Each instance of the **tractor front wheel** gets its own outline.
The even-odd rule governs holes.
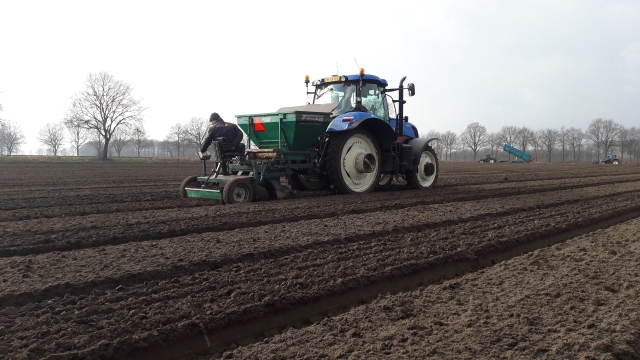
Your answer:
[[[392,182],[394,175],[390,174],[382,174],[380,177],[378,184],[378,186],[380,186],[382,187],[390,185]]]
[[[338,191],[345,193],[363,193],[371,191],[377,186],[380,179],[380,153],[379,148],[374,138],[366,129],[356,129],[337,134],[330,140],[327,158],[327,167],[331,182]]]
[[[248,203],[252,202],[254,197],[254,193],[253,186],[249,182],[249,181],[243,178],[235,178],[226,183],[224,187],[222,195],[222,199],[223,203],[227,204],[231,204]]]
[[[418,164],[412,170],[405,172],[407,183],[410,187],[417,189],[423,189],[431,187],[436,183],[438,176],[439,168],[437,156],[434,150],[429,146],[427,146],[422,153],[418,161]]]

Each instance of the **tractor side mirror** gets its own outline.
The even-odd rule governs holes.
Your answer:
[[[413,83],[409,83],[408,86],[408,90],[409,96],[414,96],[415,94],[415,85]]]

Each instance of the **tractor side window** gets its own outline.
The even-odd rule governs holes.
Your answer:
[[[395,107],[395,105],[393,102],[393,98],[389,95],[387,95],[386,98],[387,106],[390,120],[391,119],[396,119],[397,115]]]
[[[385,97],[383,91],[384,88],[376,84],[364,84],[362,88],[362,104],[367,110],[369,112],[382,119],[387,120],[388,118],[388,112]]]

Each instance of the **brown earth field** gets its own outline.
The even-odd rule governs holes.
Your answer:
[[[198,163],[0,162],[0,359],[56,359],[379,358],[459,358],[640,359],[640,167],[634,165],[441,163],[439,182],[431,190],[408,190],[398,184],[363,195],[337,195],[330,192],[293,192],[290,199],[239,205],[220,205],[213,201],[179,198],[178,186],[185,177],[202,172]]]

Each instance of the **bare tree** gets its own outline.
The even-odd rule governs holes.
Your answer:
[[[131,131],[131,142],[137,153],[137,156],[140,157],[141,151],[150,146],[146,131],[142,124],[137,124]]]
[[[130,136],[130,132],[126,127],[121,127],[114,132],[111,140],[111,144],[116,153],[118,157],[121,157],[121,153],[124,147],[129,143]]]
[[[141,122],[144,109],[141,105],[140,101],[133,98],[131,86],[126,82],[115,80],[113,76],[105,72],[97,74],[89,73],[86,82],[86,88],[75,97],[72,104],[73,116],[82,119],[84,128],[95,130],[101,138],[103,149],[100,153],[100,158],[106,161],[110,142],[115,131],[121,126],[129,128]]]
[[[454,133],[454,132],[448,131],[442,134],[442,142],[445,149],[447,150],[448,154],[448,160],[452,162],[452,158],[451,154],[454,147],[456,143],[457,138],[457,134]]]
[[[92,139],[87,143],[96,150],[96,156],[102,159],[107,157],[105,156],[104,158],[102,153],[107,151],[107,148],[104,147],[103,138],[99,132],[97,131],[93,131],[92,134],[93,134]]]
[[[622,132],[620,136],[621,150],[621,160],[625,159],[624,158],[624,150],[625,148],[629,157],[629,161],[632,161],[632,154],[634,154],[640,142],[640,132],[635,126],[630,128],[626,129]]]
[[[174,157],[174,151],[175,147],[173,143],[172,142],[164,141],[157,141],[156,144],[157,149],[156,150],[156,156],[163,157]]]
[[[4,143],[4,138],[7,125],[8,126],[2,118],[0,118],[0,155],[4,155],[4,147],[2,146]],[[3,111],[3,108],[1,103],[0,106],[0,111]]]
[[[548,129],[541,130],[537,133],[540,144],[543,146],[544,151],[548,158],[548,162],[551,163],[552,161],[552,153],[558,143],[559,133],[558,131],[553,129],[547,128]]]
[[[172,126],[169,131],[165,139],[166,142],[172,145],[176,150],[176,156],[181,156],[181,150],[184,151],[183,147],[185,140],[185,125],[179,123]],[[173,155],[173,152],[170,153]]]
[[[580,153],[584,142],[585,136],[584,132],[580,129],[573,127],[567,129],[567,131],[569,144],[572,148],[573,156],[572,158],[574,162],[579,161],[580,157]],[[576,149],[578,151],[578,155],[576,158]]]
[[[558,144],[560,145],[562,152],[562,161],[564,164],[565,160],[565,155],[566,149],[570,141],[570,137],[567,129],[563,126],[558,133]]]
[[[624,129],[623,125],[616,123],[613,119],[604,120],[602,127],[602,139],[604,154],[607,155],[610,149],[618,139],[620,134]]]
[[[200,149],[207,135],[208,130],[209,126],[205,119],[197,117],[192,117],[187,123],[184,127],[184,133],[185,141],[190,144],[199,149]]]
[[[58,152],[64,141],[64,127],[62,123],[58,123],[54,124],[47,123],[38,133],[38,140],[44,145],[50,148],[53,156],[57,156]]]
[[[23,134],[18,124],[14,122],[6,121],[3,128],[4,128],[3,135],[1,139],[2,143],[0,145],[7,156],[13,155],[19,151],[20,145],[24,144],[26,138]]]
[[[517,130],[517,136],[516,141],[519,148],[521,151],[526,152],[529,145],[533,145],[535,138],[535,132],[528,128],[523,126]]]
[[[72,115],[77,112],[71,111],[68,112],[63,121],[64,126],[66,127],[67,131],[70,136],[70,143],[76,151],[76,156],[79,156],[79,150],[89,139],[90,134],[88,129],[83,126],[84,123],[81,118]]]
[[[0,118],[0,155],[4,155],[4,152],[5,154],[3,143],[4,145],[4,141],[6,130],[8,126],[3,119]]]
[[[517,146],[516,142],[518,137],[518,133],[519,129],[515,126],[503,126],[500,132],[502,135],[503,140],[508,144],[512,146]]]
[[[617,123],[611,119],[605,120],[601,118],[596,118],[590,123],[587,130],[587,135],[597,148],[597,156],[600,160],[600,149],[602,148],[604,152],[604,156],[608,154],[610,148],[617,139],[621,131],[624,129],[623,126]]]
[[[515,126],[503,126],[499,133],[499,138],[503,143],[500,147],[505,144],[508,144],[512,146],[519,146],[516,143],[518,139],[518,135],[519,129]],[[509,160],[511,155],[509,154]],[[494,139],[497,141],[499,139]],[[522,150],[525,151],[527,150]]]
[[[633,159],[637,164],[639,161],[638,152],[640,149],[640,128],[632,127],[630,138],[631,140],[628,146],[629,152],[631,156],[632,153],[634,157]]]
[[[592,120],[587,129],[586,133],[587,137],[593,144],[597,149],[596,155],[598,160],[600,159],[600,152],[602,141],[603,135],[602,124],[604,121],[601,117],[596,119]]]
[[[493,132],[495,133],[490,133],[488,136],[488,143],[491,150],[491,152],[492,156],[497,157],[497,151],[502,149],[505,142],[504,139],[504,134],[501,132]]]
[[[473,152],[474,156],[473,160],[475,161],[477,156],[477,152],[484,146],[488,143],[488,137],[486,128],[478,123],[479,122],[475,122],[468,125],[466,129],[464,130],[460,136],[461,142],[466,146]]]

